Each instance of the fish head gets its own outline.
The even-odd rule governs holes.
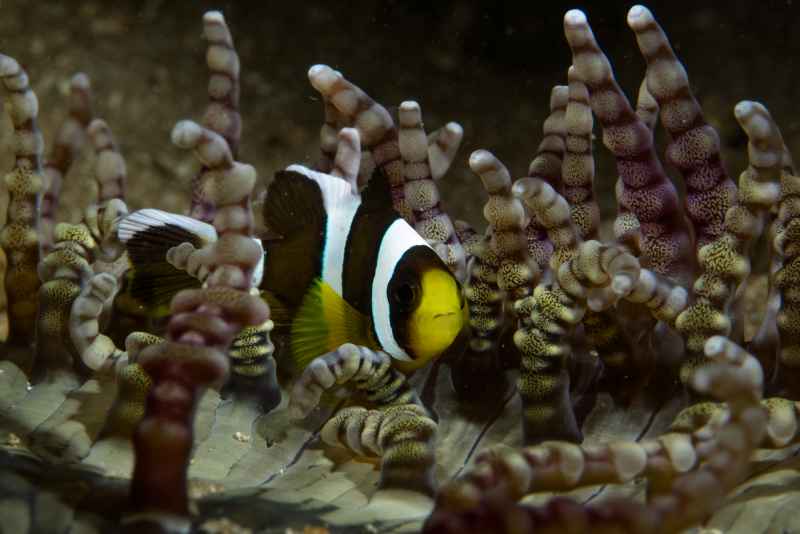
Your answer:
[[[396,358],[396,367],[405,372],[414,371],[442,354],[451,346],[463,331],[467,322],[466,307],[460,284],[441,259],[429,247],[418,247],[411,250],[412,256],[404,259],[398,267],[388,287],[389,299],[396,334],[408,358]]]

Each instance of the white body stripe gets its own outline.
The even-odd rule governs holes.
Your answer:
[[[387,290],[398,263],[408,249],[419,245],[428,246],[418,233],[404,220],[398,219],[388,228],[381,241],[372,286],[371,296],[372,300],[372,318],[378,340],[384,350],[397,359],[406,360],[412,359],[397,341],[391,323],[390,304]]]
[[[361,203],[361,197],[353,194],[349,183],[342,179],[314,171],[300,165],[291,165],[286,170],[297,172],[316,182],[321,189],[324,206],[327,215],[325,244],[322,256],[322,280],[331,286],[339,296],[343,296],[343,277],[345,248],[354,218]]]

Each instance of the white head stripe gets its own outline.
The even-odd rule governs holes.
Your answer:
[[[343,296],[343,280],[344,258],[346,243],[356,213],[361,203],[361,197],[353,194],[349,183],[342,179],[312,170],[300,165],[291,165],[286,170],[297,172],[316,182],[320,187],[327,217],[326,228],[326,237],[322,257],[322,279],[331,286],[338,295]]]
[[[372,286],[372,318],[378,340],[383,349],[393,357],[403,360],[411,360],[410,356],[400,346],[395,337],[391,323],[390,306],[387,288],[401,258],[409,248],[419,245],[428,246],[415,230],[402,219],[398,219],[389,226],[381,241]]]
[[[266,252],[263,247],[262,243],[260,239],[254,237],[253,239],[256,244],[259,248],[261,252],[261,258],[257,263],[254,269],[252,277],[252,287],[258,288],[260,285],[263,278],[264,268],[264,264],[266,256]]]

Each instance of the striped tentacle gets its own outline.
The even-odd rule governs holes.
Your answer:
[[[780,385],[794,396],[800,388],[797,378],[800,371],[800,290],[800,226],[800,177],[790,174],[785,170],[782,174],[778,220],[776,226],[777,232],[774,239],[774,248],[782,258],[782,265],[774,275],[774,284],[780,295],[780,305],[777,315],[777,323],[780,340],[780,348],[778,361],[777,376]]]
[[[345,447],[358,454],[381,457],[381,472],[378,487],[382,489],[403,489],[417,491],[432,496],[435,491],[435,459],[434,448],[437,426],[423,407],[416,404],[403,404],[370,410],[360,407],[350,407],[341,410],[325,424],[320,434],[322,441],[330,445]]]
[[[444,176],[451,166],[455,159],[463,137],[463,127],[459,124],[455,122],[449,122],[442,127],[428,135],[428,159],[433,180],[438,180]]]
[[[565,119],[569,96],[568,86],[562,85],[557,85],[552,88],[550,96],[550,112],[543,124],[543,136],[535,155],[529,166],[528,175],[545,181],[558,192],[563,191],[562,174],[563,159],[566,148],[567,125]]]
[[[595,241],[582,242],[572,224],[566,200],[544,181],[526,177],[515,184],[514,189],[545,226],[556,249],[550,264],[557,278],[551,283],[538,285],[531,298],[518,301],[515,305],[531,314],[531,322],[515,332],[515,341],[522,354],[521,373],[518,385],[525,407],[523,424],[528,442],[548,436],[553,428],[569,439],[576,440],[580,437],[569,400],[569,377],[565,365],[571,351],[567,340],[572,329],[577,323],[585,320],[587,308],[597,311],[610,307],[620,298],[635,293],[638,302],[652,301],[652,306],[658,307],[653,288],[639,284],[639,263],[620,246],[602,247]],[[607,273],[602,276],[615,254],[621,258],[614,266],[620,277],[627,276],[626,287],[615,287]]]
[[[424,128],[419,104],[412,101],[402,102],[398,112],[399,126],[399,148],[403,163],[403,172],[405,183],[404,194],[408,208],[413,212],[414,228],[433,248],[459,280],[463,281],[466,273],[465,254],[450,218],[442,208],[439,189],[434,178],[429,156],[430,146]],[[463,131],[457,124],[452,123],[440,137],[450,141],[445,150],[454,152],[458,147]],[[437,164],[439,171],[447,167],[447,152],[440,150],[440,160]]]
[[[692,258],[689,235],[675,188],[665,173],[655,151],[652,132],[637,115],[615,80],[609,61],[597,44],[585,15],[577,10],[572,10],[564,17],[564,32],[572,50],[575,73],[588,87],[592,109],[603,127],[603,142],[615,157],[620,178],[617,184],[619,212],[614,231],[619,239],[629,233],[641,231],[643,265],[657,272],[683,281],[688,279],[691,273]]]
[[[239,58],[229,29],[222,13],[217,11],[211,11],[204,14],[203,21],[203,32],[207,42],[206,61],[209,72],[208,93],[209,102],[203,116],[202,125],[223,137],[234,159],[237,157],[241,136],[241,116],[239,111],[240,71]],[[193,217],[211,224],[214,217],[215,209],[204,188],[204,184],[208,177],[208,167],[202,167],[192,179],[191,205],[189,214]]]
[[[758,449],[781,449],[800,442],[800,402],[778,397],[771,397],[762,400],[761,404],[765,414],[766,430]],[[708,401],[695,404],[684,409],[677,415],[670,427],[671,432],[690,433],[695,433],[704,427],[726,420],[730,417],[729,407],[725,404]]]
[[[647,113],[653,109],[652,99],[660,111],[661,122],[671,138],[666,149],[666,160],[682,173],[686,187],[686,212],[693,226],[697,248],[712,242],[722,235],[725,212],[735,203],[736,186],[729,177],[721,161],[719,137],[715,129],[706,122],[700,106],[691,91],[686,71],[675,55],[669,41],[650,11],[642,6],[636,6],[628,12],[627,22],[636,35],[638,46],[647,63],[644,94],[640,91],[640,100],[636,110],[640,117],[644,114],[646,124],[653,120]]]
[[[470,224],[462,220],[456,220],[453,224],[459,240],[464,248],[468,267],[470,261],[477,253],[483,245],[484,237],[478,234]]]
[[[97,185],[97,201],[89,206],[84,215],[84,221],[91,231],[98,244],[97,258],[106,264],[105,268],[96,270],[115,270],[111,265],[122,256],[124,249],[117,236],[117,224],[128,212],[125,202],[125,196],[127,177],[126,164],[113,139],[112,133],[106,122],[100,119],[95,119],[90,123],[87,132],[96,153],[95,168],[95,178]]]
[[[376,166],[384,172],[390,184],[394,208],[411,225],[414,221],[413,214],[405,199],[405,185],[402,162],[399,149],[398,132],[393,120],[386,109],[370,97],[361,89],[343,77],[341,73],[326,65],[313,65],[308,72],[309,79],[312,85],[337,111],[336,117],[342,121],[341,126],[350,126],[358,128],[364,151],[370,152]],[[360,174],[369,170],[370,165],[363,165]],[[358,183],[367,183],[360,178]]]
[[[541,274],[539,266],[528,253],[528,236],[526,232],[529,217],[523,204],[511,192],[511,177],[505,166],[492,154],[484,149],[471,153],[469,164],[472,171],[479,176],[489,196],[483,212],[488,224],[487,237],[478,244],[469,266],[469,276],[465,284],[465,296],[469,307],[471,335],[467,351],[452,365],[452,379],[457,392],[466,400],[475,398],[474,393],[477,389],[492,392],[500,400],[507,385],[503,371],[515,364],[507,354],[499,349],[505,319],[505,301],[516,301],[528,297]],[[516,320],[527,320],[527,314],[517,315]]]
[[[125,351],[119,355],[116,361],[117,383],[118,387],[117,396],[108,416],[104,429],[104,433],[130,437],[144,415],[146,399],[152,385],[152,380],[138,362],[139,355],[146,347],[164,342],[163,338],[144,332],[133,332],[126,337],[125,344]]]
[[[592,150],[592,134],[593,122],[588,90],[573,66],[568,69],[568,100],[563,120],[566,137],[561,172],[564,196],[570,206],[570,217],[580,239],[594,239],[598,236],[600,214],[599,207],[594,197],[593,186],[595,166]],[[588,310],[583,320],[584,330],[587,336],[589,345],[596,350],[611,372],[629,375],[632,371],[631,355],[633,351],[628,340],[635,337],[630,327],[632,321],[617,320],[621,310],[607,311]],[[628,322],[628,327],[624,333],[619,322]]]
[[[58,223],[54,230],[54,244],[39,264],[38,273],[42,283],[38,293],[39,299],[36,334],[37,338],[37,368],[41,371],[62,366],[71,367],[82,360],[83,347],[73,341],[70,330],[71,324],[76,318],[72,316],[72,306],[82,289],[93,275],[92,264],[97,243],[88,227],[83,224]],[[97,336],[97,323],[89,334]],[[98,317],[103,306],[97,310]],[[116,288],[116,281],[111,277],[113,283]]]
[[[691,434],[667,434],[655,440],[633,443],[624,442],[584,447],[555,442],[515,451],[488,451],[479,457],[474,468],[439,492],[435,509],[423,532],[530,532],[537,531],[580,532],[595,530],[619,532],[678,532],[705,519],[710,510],[716,509],[724,496],[746,476],[751,454],[763,437],[765,428],[764,413],[759,401],[764,378],[756,359],[725,338],[714,337],[706,344],[706,352],[712,362],[698,370],[693,382],[694,388],[713,394],[728,404],[730,416]],[[540,507],[519,506],[514,503],[529,492],[563,490],[591,484],[626,481],[639,476],[646,476],[654,489],[647,503],[624,499],[605,501],[599,505],[584,505],[562,496]]]
[[[571,351],[565,335],[583,318],[584,310],[574,308],[573,300],[559,288],[557,282],[539,284],[531,297],[517,301],[515,306],[520,314],[529,314],[532,319],[521,324],[514,334],[514,342],[521,354],[520,373],[517,385],[523,404],[523,430],[525,444],[552,438],[578,443],[582,438],[573,412],[569,394],[570,379],[566,366]],[[562,264],[568,264],[577,251],[578,235],[571,223],[568,203],[547,183],[537,178],[523,178],[514,184],[513,191],[525,204],[546,230],[554,248],[550,261],[552,273],[558,273]],[[548,321],[562,324],[551,331],[541,327]]]
[[[361,161],[361,146],[360,137],[357,129],[353,128],[342,128],[337,134],[330,174],[341,178],[349,183],[351,187],[351,193],[357,196],[359,193],[358,178]]]
[[[127,362],[119,357],[125,352],[117,348],[111,338],[100,333],[109,316],[118,287],[122,271],[116,263],[122,256],[123,248],[117,239],[117,225],[119,220],[127,214],[127,208],[123,200],[126,176],[124,159],[115,147],[110,130],[104,121],[95,118],[87,129],[88,137],[96,150],[95,171],[98,195],[97,200],[86,209],[83,222],[77,225],[57,224],[54,233],[55,243],[38,268],[43,285],[40,290],[40,307],[37,326],[37,338],[41,354],[62,354],[68,362],[74,359],[65,355],[64,349],[86,368],[93,371],[113,369],[119,372]],[[63,347],[59,350],[46,350],[45,347]]]
[[[593,123],[588,90],[585,85],[578,77],[574,67],[569,68],[569,98],[564,119],[566,126],[566,139],[561,174],[564,190],[564,196],[569,203],[572,222],[582,239],[593,239],[597,238],[600,215],[599,208],[594,196],[593,185],[595,166],[592,150],[592,131]]]
[[[90,81],[85,73],[76,73],[70,81],[70,90],[68,100],[68,115],[60,125],[55,136],[52,153],[45,163],[43,173],[45,180],[41,206],[40,225],[41,255],[45,256],[53,243],[55,222],[63,180],[72,164],[80,152],[86,140],[86,130],[92,118]]]
[[[685,338],[687,351],[689,355],[681,370],[681,378],[685,384],[694,368],[702,363],[702,346],[711,335],[727,335],[732,329],[729,307],[736,290],[750,272],[749,250],[753,242],[765,228],[765,216],[779,200],[780,192],[779,180],[783,150],[783,141],[766,108],[756,102],[739,102],[734,111],[737,119],[750,140],[749,146],[750,166],[740,175],[737,204],[727,210],[724,223],[724,234],[699,250],[700,275],[694,283],[692,305],[677,318],[676,327]]]
[[[319,171],[325,173],[329,173],[333,170],[333,165],[338,143],[338,132],[341,130],[339,125],[344,122],[341,115],[333,104],[327,99],[323,97],[324,120],[320,130],[320,157],[314,168]]]
[[[213,225],[220,238],[208,246],[205,259],[209,273],[204,289],[182,291],[173,298],[166,342],[148,347],[139,355],[138,362],[154,382],[147,398],[145,415],[134,431],[135,464],[132,477],[130,498],[132,515],[126,518],[132,529],[142,528],[163,517],[172,517],[182,525],[189,523],[189,508],[187,474],[193,440],[193,419],[201,391],[210,386],[221,386],[227,377],[229,365],[225,352],[235,336],[245,327],[263,324],[269,317],[269,309],[261,299],[250,294],[255,270],[262,258],[261,250],[252,237],[254,222],[250,199],[258,176],[252,166],[235,161],[227,143],[220,135],[189,121],[182,121],[172,131],[172,141],[180,147],[193,150],[197,158],[213,172],[204,187],[216,209]]]
[[[217,206],[213,222],[220,239],[206,247],[194,251],[192,247],[177,247],[170,251],[168,261],[179,268],[186,267],[187,271],[210,285],[216,284],[211,266],[215,264],[212,254],[222,255],[229,253],[226,263],[239,256],[255,263],[261,261],[261,249],[251,238],[245,236],[253,217],[249,197],[244,192],[249,186],[251,167],[235,161],[225,138],[211,130],[188,121],[178,123],[173,131],[173,142],[180,147],[193,150],[196,156],[206,168],[205,193],[210,200],[218,198],[229,204],[234,195],[241,199],[242,205],[232,205],[224,209]],[[236,338],[242,343],[229,355],[233,359],[228,387],[241,394],[256,396],[264,411],[269,411],[280,403],[280,392],[277,380],[274,350],[269,335],[273,325],[262,323],[253,326],[258,332],[257,339],[253,339],[253,331],[243,332]],[[253,273],[226,267],[216,274],[229,285],[252,289]],[[222,180],[227,175],[235,176],[241,175],[242,179],[229,183]]]
[[[391,357],[383,351],[374,351],[368,348],[347,343],[335,350],[314,359],[304,370],[293,386],[290,395],[289,406],[290,412],[294,418],[302,418],[308,415],[319,403],[323,393],[341,385],[346,385],[364,394],[367,401],[378,407],[382,407],[407,404],[421,404],[416,393],[403,374],[393,367]]]
[[[641,82],[637,98],[636,113],[639,118],[650,130],[654,130],[658,120],[658,116],[660,108],[658,102],[649,91],[647,84],[647,77]]]
[[[528,176],[541,179],[548,183],[557,191],[561,191],[563,186],[561,173],[565,151],[566,129],[565,115],[568,102],[568,86],[558,85],[552,88],[550,98],[550,112],[543,125],[543,138],[539,145],[535,156],[529,165]],[[546,230],[538,220],[536,216],[532,214],[525,229],[528,241],[528,251],[530,255],[536,262],[542,272],[547,270],[553,251],[553,245],[548,239]]]
[[[528,223],[524,205],[511,191],[512,182],[508,170],[494,155],[485,150],[479,150],[472,153],[469,160],[471,170],[480,177],[489,197],[483,211],[484,216],[489,224],[489,246],[498,262],[497,275],[497,286],[513,301],[525,298],[530,295],[532,287],[537,283],[541,275],[540,267],[528,256],[527,237],[524,231]]]
[[[270,332],[274,329],[274,324],[270,319],[260,324],[246,327],[234,338],[227,356],[231,359],[231,371],[234,376],[242,378],[271,387],[271,380],[263,380],[264,375],[270,377],[275,373],[274,353],[275,349],[270,337]],[[280,392],[275,389],[256,391],[264,411],[269,411],[280,402]],[[258,290],[252,289],[251,294],[258,296]]]
[[[37,274],[37,265],[40,259],[38,231],[39,219],[39,208],[44,185],[42,165],[43,138],[37,124],[38,100],[30,86],[26,71],[11,57],[0,55],[0,79],[7,94],[6,109],[14,128],[13,139],[15,162],[11,171],[6,174],[4,180],[9,192],[7,223],[0,233],[0,243],[6,255],[7,263],[4,275],[4,290],[6,297],[6,307],[0,311],[0,325],[5,335],[0,340],[10,339],[17,344],[27,344],[33,340],[37,311],[37,299],[40,283]]]

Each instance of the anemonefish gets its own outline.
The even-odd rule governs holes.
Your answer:
[[[289,335],[292,358],[301,369],[314,359],[348,342],[387,352],[400,371],[411,372],[440,355],[452,345],[465,326],[465,306],[459,284],[438,255],[391,207],[391,195],[385,178],[376,176],[359,196],[346,181],[296,164],[277,173],[267,192],[263,208],[264,223],[278,238],[263,240],[264,259],[255,280],[264,299],[270,304],[276,321]],[[121,221],[118,235],[129,251],[132,265],[131,292],[139,301],[162,306],[166,297],[180,288],[198,284],[165,262],[166,250],[188,240],[197,247],[217,239],[212,226],[193,219],[155,210],[139,210]]]

